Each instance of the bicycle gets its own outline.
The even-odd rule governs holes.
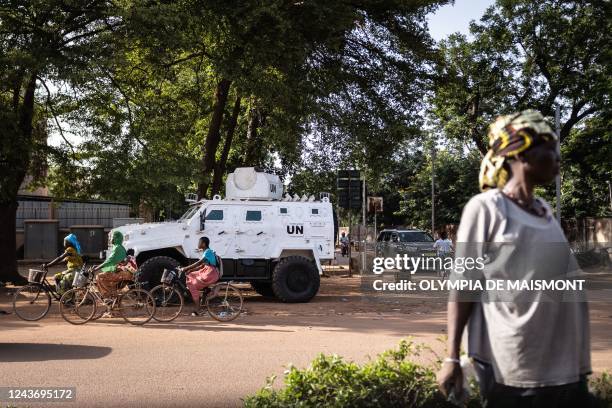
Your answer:
[[[82,272],[75,276],[74,283],[74,288],[66,292],[60,300],[60,312],[64,320],[72,324],[79,325],[98,319],[103,315],[98,313],[99,304],[104,311],[112,315],[112,311],[118,311],[120,315],[126,322],[136,325],[143,325],[152,319],[155,313],[155,301],[149,292],[141,288],[140,284],[129,281],[122,281],[117,284],[117,288],[107,299],[101,294],[95,282],[95,273],[91,270]],[[124,289],[123,293],[118,291]]]
[[[177,318],[181,313],[184,307],[185,297],[191,298],[191,295],[186,286],[183,280],[183,272],[179,270],[173,269],[169,270],[165,269],[162,275],[161,284],[153,288],[150,292],[151,296],[155,299],[156,305],[155,313],[153,317],[157,322],[170,322]],[[236,319],[242,313],[243,299],[241,291],[230,282],[225,282],[217,283],[208,288],[200,291],[200,309],[205,308],[210,316],[217,321],[226,322]]]
[[[29,269],[28,284],[22,287],[15,292],[13,299],[13,310],[16,315],[22,319],[28,321],[37,321],[45,317],[48,313],[51,307],[52,298],[57,301],[60,301],[62,295],[56,291],[55,287],[47,281],[48,268],[43,263],[41,270],[33,269]],[[86,261],[85,258],[83,265],[77,273],[85,271]]]

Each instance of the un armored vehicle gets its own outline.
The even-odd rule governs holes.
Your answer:
[[[126,249],[133,249],[141,272],[153,285],[160,280],[163,270],[190,263],[202,256],[197,246],[200,236],[207,236],[210,240],[212,249],[223,259],[223,280],[251,283],[256,291],[265,296],[274,296],[285,302],[307,302],[318,293],[322,271],[321,262],[334,258],[334,232],[333,209],[327,197],[318,201],[312,196],[283,196],[283,186],[278,176],[257,171],[253,168],[239,168],[227,176],[226,197],[215,196],[212,200],[204,200],[193,202],[187,212],[178,220],[173,222],[134,224],[116,228],[124,234],[124,245]]]

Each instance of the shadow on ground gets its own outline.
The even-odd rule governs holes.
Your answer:
[[[108,347],[89,346],[66,344],[32,343],[0,343],[0,361],[5,362],[28,362],[58,360],[98,359],[106,356],[111,353],[112,348]]]

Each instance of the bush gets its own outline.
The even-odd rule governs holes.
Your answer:
[[[362,365],[346,361],[336,355],[326,356],[321,354],[314,360],[309,368],[302,370],[290,366],[284,375],[285,387],[278,390],[273,389],[274,377],[269,378],[265,387],[252,396],[247,397],[244,402],[246,408],[315,407],[421,407],[454,407],[438,392],[435,375],[440,363],[439,358],[430,366],[420,365],[406,358],[418,356],[425,348],[403,340],[397,350],[390,350],[380,355],[375,359]],[[590,390],[598,399],[601,407],[612,407],[612,375],[605,373],[590,380]],[[481,407],[476,384],[471,385],[471,396],[466,405],[470,408]]]
[[[590,379],[590,390],[594,395],[601,403],[602,407],[612,408],[612,376],[609,372],[605,372],[599,376]]]
[[[300,370],[292,366],[285,372],[285,388],[278,390],[273,389],[274,376],[268,380],[267,385],[253,396],[248,397],[245,401],[245,406],[249,408],[270,407],[373,407],[388,406],[417,407],[452,407],[437,390],[434,368],[421,365],[408,360],[408,356],[418,356],[423,348],[402,340],[398,349],[385,352],[373,360],[363,365],[345,361],[337,355],[327,356],[321,354],[314,360],[309,368]],[[476,398],[473,397],[469,406],[476,407]]]

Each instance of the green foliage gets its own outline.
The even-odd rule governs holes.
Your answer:
[[[272,386],[274,378],[270,379],[266,387],[245,400],[245,407],[251,408],[262,407],[366,407],[389,406],[424,407],[440,407],[451,406],[437,390],[434,369],[413,362],[408,359],[419,355],[423,348],[402,340],[398,349],[385,352],[373,360],[362,365],[346,361],[336,355],[329,356],[321,355],[315,359],[307,369],[301,370],[292,366],[285,372],[285,387],[276,391]]]
[[[499,0],[494,7],[488,9],[478,23],[472,23],[470,30],[474,39],[470,42],[462,35],[452,35],[440,45],[432,112],[448,137],[474,142],[480,150],[484,152],[486,127],[494,116],[531,107],[541,110],[543,114],[552,117],[555,103],[560,104],[562,117],[561,138],[565,139],[576,125],[589,116],[609,110],[610,81],[608,64],[611,21],[608,17],[604,1],[559,1],[535,2],[524,0]]]
[[[439,44],[439,62],[436,66],[431,112],[437,127],[448,139],[467,143],[484,153],[487,148],[486,134],[488,125],[496,116],[528,108],[537,108],[552,121],[556,104],[560,105],[561,119],[560,133],[562,144],[562,209],[564,217],[605,216],[610,214],[607,182],[610,174],[610,138],[609,134],[611,81],[609,60],[611,23],[605,2],[600,0],[535,2],[524,0],[500,0],[485,12],[480,21],[473,23],[470,28],[472,39],[455,33]],[[540,189],[549,201],[554,201],[554,185]]]
[[[122,3],[119,12],[124,22],[126,36],[114,38],[114,58],[97,63],[89,73],[87,85],[81,89],[78,107],[64,117],[86,142],[77,147],[78,155],[55,159],[52,181],[54,193],[61,196],[96,196],[164,207],[182,193],[194,189],[197,182],[211,177],[201,159],[206,150],[215,149],[215,162],[220,159],[221,146],[225,143],[231,106],[222,107],[224,116],[220,138],[203,147],[210,137],[216,85],[221,78],[231,81],[229,101],[242,97],[236,133],[229,147],[229,156],[223,172],[245,164],[276,170],[283,175],[321,167],[327,171],[343,164],[366,165],[374,171],[380,170],[393,154],[394,144],[417,136],[428,68],[425,63],[431,60],[433,44],[425,28],[425,15],[444,0],[363,2],[359,6],[323,1],[290,3],[275,1],[258,2],[188,1],[163,4],[134,0]],[[79,173],[78,183],[63,184],[60,179]],[[114,159],[117,163],[114,170],[108,171]]]
[[[561,152],[562,162],[562,216],[567,217],[581,218],[587,216],[612,216],[609,188],[610,176],[612,169],[612,113],[588,120],[583,129],[573,131],[566,140]]]
[[[472,196],[478,193],[478,176],[480,161],[480,155],[475,151],[464,153],[452,150],[440,150],[436,152],[434,164],[435,172],[435,221],[437,226],[459,222],[463,207]],[[403,218],[403,224],[430,230],[431,226],[431,194],[432,160],[429,152],[417,152],[404,156],[401,161],[403,174],[399,177],[395,185],[400,196],[399,207],[394,214]]]
[[[603,407],[608,407],[612,406],[612,373],[605,371],[601,375],[595,376],[590,379],[589,389],[602,404],[600,405]]]
[[[315,358],[307,369],[301,369],[291,366],[285,371],[283,388],[274,388],[275,377],[269,378],[265,387],[261,389],[254,395],[245,398],[244,403],[245,408],[318,407],[449,407],[455,406],[445,400],[438,390],[435,375],[440,366],[440,361],[436,358],[432,364],[418,364],[412,360],[423,360],[425,351],[433,354],[429,348],[403,340],[397,349],[386,351],[374,359],[361,365],[347,361],[336,355],[327,356],[322,354]],[[610,406],[612,402],[612,377],[608,372],[591,378],[589,388],[602,406]],[[469,408],[481,407],[477,382],[470,384],[470,396],[465,406]]]

